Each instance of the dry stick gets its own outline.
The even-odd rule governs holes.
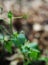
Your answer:
[[[13,17],[13,19],[22,18],[24,17],[22,16],[18,17]]]

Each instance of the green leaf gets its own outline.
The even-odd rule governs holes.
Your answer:
[[[10,10],[8,13],[8,18],[10,18],[10,20],[13,16],[12,12]]]
[[[37,60],[39,57],[40,53],[41,52],[36,49],[32,49],[29,53],[29,55],[33,60]]]
[[[28,43],[27,47],[31,48],[38,49],[38,43],[34,42],[30,43]]]
[[[29,49],[38,49],[38,44],[37,43],[33,43],[32,41],[32,43],[28,42],[28,43],[22,46],[22,51],[24,52],[28,51],[29,53]]]
[[[22,44],[24,44],[26,39],[25,35],[21,33],[22,34],[19,34],[17,38],[20,42]]]
[[[24,44],[26,39],[24,34],[20,34],[22,33],[18,34],[16,32],[16,35],[15,33],[12,39],[12,40],[15,45],[15,46],[19,47],[23,45]]]
[[[16,33],[15,31],[13,34],[14,37],[17,37],[18,35],[17,31]]]
[[[10,53],[12,53],[12,41],[9,41],[5,42],[5,49]]]
[[[48,57],[43,56],[38,59],[41,60],[48,62]]]

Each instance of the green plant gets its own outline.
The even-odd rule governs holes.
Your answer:
[[[46,60],[44,61],[48,62],[48,58],[43,58],[45,57],[41,58],[40,59],[41,54],[39,48],[38,49],[38,44],[36,43],[31,42],[33,43],[28,42],[28,45],[27,42],[28,40],[26,38],[24,33],[13,32],[13,28],[12,21],[13,15],[11,11],[9,11],[8,14],[8,18],[10,19],[10,23],[11,35],[9,33],[9,40],[5,40],[4,38],[4,34],[2,32],[3,36],[2,38],[3,42],[3,49],[7,50],[7,52],[12,53],[12,46],[14,43],[15,47],[18,47],[20,49],[24,56],[24,59],[26,59],[27,61],[24,60],[24,64],[25,65],[27,65],[34,60],[34,61],[39,60]],[[27,19],[27,16],[25,15],[23,15],[22,18]],[[2,29],[2,27],[0,26],[1,31]],[[21,18],[19,17],[14,17],[17,18]]]
[[[10,54],[12,52],[12,48],[11,48],[13,44],[17,47],[22,47],[20,46],[24,44],[26,39],[24,34],[20,33],[18,34],[16,31],[14,34],[13,29],[12,19],[15,18],[24,18],[25,20],[26,16],[25,15],[18,17],[13,17],[13,15],[11,11],[8,12],[8,17],[10,21],[10,26],[11,34],[9,34],[9,40],[5,40],[4,38],[4,34],[2,30],[3,28],[4,30],[4,27],[0,25],[0,29],[2,32],[3,36],[2,40],[3,40],[4,47]],[[7,31],[5,28],[5,33]],[[0,38],[0,40],[1,40],[1,39]]]

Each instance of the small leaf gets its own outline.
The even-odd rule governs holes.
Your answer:
[[[26,39],[25,35],[21,33],[22,34],[19,34],[17,38],[20,42],[20,44],[24,44]]]
[[[12,12],[10,10],[8,13],[8,18],[10,18],[10,20],[13,16]]]
[[[12,41],[7,41],[6,43],[5,41],[5,46],[6,50],[10,53],[12,52],[12,47],[11,49],[12,45]]]
[[[18,35],[17,31],[16,33],[15,31],[13,34],[14,37],[17,37]]]
[[[15,45],[15,46],[19,47],[23,45],[25,42],[26,38],[24,34],[20,33],[21,34],[16,33],[16,35],[15,33],[12,39],[12,40]]]
[[[30,58],[31,56],[33,60],[37,60],[39,57],[40,53],[41,52],[35,49],[32,49],[30,54]]]

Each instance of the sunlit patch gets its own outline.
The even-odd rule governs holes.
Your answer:
[[[41,25],[39,24],[34,24],[33,26],[33,30],[36,31],[40,31],[41,29]]]

